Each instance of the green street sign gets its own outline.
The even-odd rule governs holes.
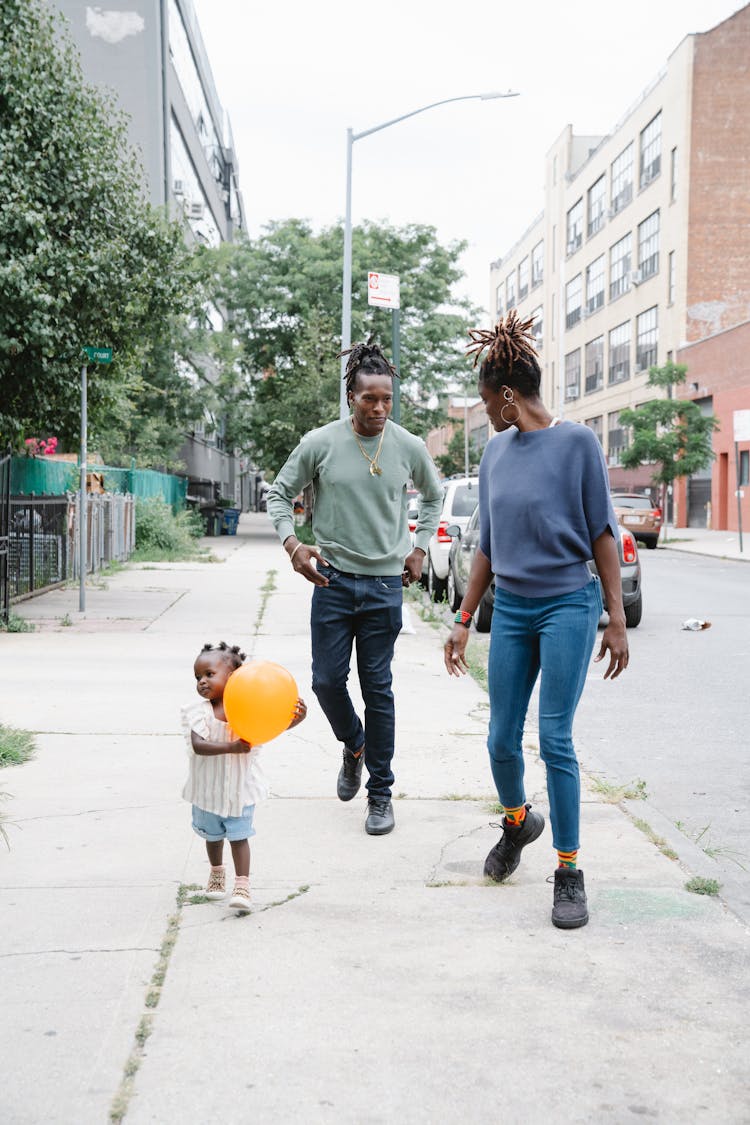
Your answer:
[[[90,363],[108,364],[112,362],[113,350],[111,347],[100,347],[84,346],[82,349]]]

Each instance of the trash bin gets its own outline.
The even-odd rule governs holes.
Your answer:
[[[201,515],[204,523],[205,533],[207,537],[221,535],[222,526],[223,510],[208,506],[201,509]]]
[[[232,535],[236,535],[240,513],[240,509],[236,508],[227,508],[223,510],[221,534]]]

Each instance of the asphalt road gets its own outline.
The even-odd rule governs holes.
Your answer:
[[[750,675],[750,568],[746,563],[720,560],[667,550],[641,551],[645,611],[640,627],[629,631],[631,658],[629,669],[613,684],[602,682],[600,672],[592,671],[577,715],[576,738],[583,767],[599,766],[606,780],[615,783],[644,779],[649,803],[712,860],[727,903],[750,920],[750,709],[748,705],[748,679]],[[700,632],[684,631],[681,626],[688,617],[711,621],[711,627]]]

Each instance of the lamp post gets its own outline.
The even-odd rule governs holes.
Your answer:
[[[504,93],[492,92],[447,98],[421,107],[415,110],[355,134],[350,126],[347,131],[346,205],[345,212],[341,345],[342,351],[346,351],[351,346],[351,299],[352,253],[351,198],[352,192],[352,155],[354,142],[435,107],[454,102],[470,100],[489,100],[519,96],[517,92],[508,91]],[[347,358],[342,356],[341,367],[340,406],[340,418],[346,418],[349,413],[344,380]]]

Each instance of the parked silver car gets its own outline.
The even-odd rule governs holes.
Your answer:
[[[477,507],[464,532],[455,523],[447,529],[452,538],[449,559],[449,571],[447,585],[447,596],[451,611],[458,609],[466,591],[471,566],[479,541],[479,511]],[[626,529],[620,526],[620,541],[618,545],[623,601],[627,628],[637,627],[641,620],[642,612],[641,570],[635,537]],[[477,630],[484,633],[490,630],[494,601],[494,581],[483,596],[474,618]],[[592,574],[597,575],[596,563],[592,560],[587,563]],[[607,608],[603,592],[605,612]]]
[[[438,529],[430,540],[427,552],[423,561],[422,576],[422,583],[428,590],[433,601],[440,602],[446,597],[449,569],[449,557],[452,539],[448,532],[449,525],[457,525],[463,532],[478,504],[478,477],[462,477],[448,478],[444,483],[444,496]]]

